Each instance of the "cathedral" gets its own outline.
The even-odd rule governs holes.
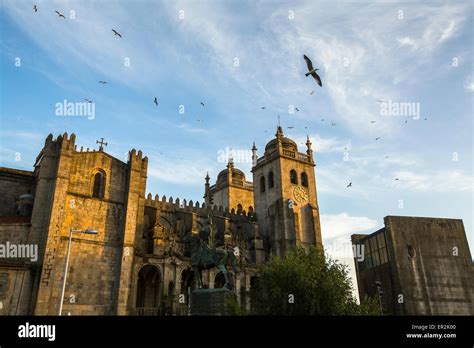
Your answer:
[[[268,142],[262,156],[258,156],[255,144],[252,149],[252,182],[230,161],[218,175],[213,185],[208,174],[205,179],[203,204],[176,198],[146,194],[148,158],[133,148],[126,163],[108,154],[101,145],[98,150],[78,149],[75,143],[75,135],[48,136],[31,171],[0,167],[0,315],[189,315],[190,292],[195,286],[186,236],[192,234],[201,236],[209,247],[227,248],[236,252],[237,269],[232,272],[233,289],[240,304],[249,307],[248,292],[255,280],[256,266],[294,246],[322,248],[321,232],[312,145],[308,137],[306,152],[299,152],[295,142],[285,136],[279,126],[274,138]],[[224,276],[217,268],[203,271],[204,288],[218,288],[224,286]],[[204,236],[199,233],[207,229],[213,232]],[[32,250],[37,250],[37,255],[30,255]],[[67,263],[68,244],[70,249]]]

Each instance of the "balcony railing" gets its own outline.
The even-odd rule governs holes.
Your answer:
[[[133,312],[132,310],[132,315],[143,316],[157,316],[162,315],[164,314],[161,308],[155,307],[137,307],[139,308],[135,308]]]

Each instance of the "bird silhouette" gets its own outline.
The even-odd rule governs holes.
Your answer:
[[[377,121],[373,120],[369,122],[374,123]]]
[[[60,18],[63,17],[61,18],[66,18],[63,14],[58,11],[55,11],[56,15],[57,13]]]
[[[292,126],[289,126],[286,128],[290,129],[294,129],[296,127]]]
[[[313,68],[312,61],[305,55],[304,54],[304,59],[306,62],[308,69],[308,73],[305,73],[305,76],[307,76],[311,75],[316,81],[319,86],[322,87],[322,82],[320,76],[315,72],[320,69],[317,69]]]
[[[298,113],[299,111],[299,110],[296,106],[295,109]]]
[[[382,137],[376,137],[375,140],[378,140]]]
[[[313,95],[315,92],[313,89],[310,93],[310,95]]]
[[[89,98],[85,98],[83,99],[89,103],[92,103],[94,101],[87,99]]]
[[[331,126],[336,126],[336,123],[335,122],[331,122]]]
[[[201,100],[200,104],[203,106],[205,106],[205,105]]]
[[[38,5],[34,5],[33,8],[36,13],[38,11],[37,6]]]
[[[99,83],[103,84],[107,84],[107,82],[105,81],[101,81],[103,80],[99,81]]]
[[[158,101],[156,96],[154,99],[154,103],[155,103],[157,107],[158,105]]]
[[[262,110],[267,108],[264,106],[261,107]]]
[[[348,187],[352,187],[352,182],[351,182],[346,186]]]
[[[121,39],[122,35],[114,29],[112,29],[112,30],[114,34],[115,35],[120,37]]]

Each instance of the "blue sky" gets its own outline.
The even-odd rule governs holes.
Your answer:
[[[265,145],[274,135],[279,114],[286,135],[296,140],[303,152],[306,133],[312,138],[317,163],[316,172],[323,238],[331,254],[351,264],[350,255],[335,249],[349,246],[350,233],[372,232],[383,226],[383,216],[390,215],[462,218],[473,250],[473,103],[474,79],[472,55],[473,45],[473,4],[467,1],[392,2],[240,1],[180,1],[176,2],[134,1],[36,1],[38,12],[32,11],[33,1],[4,1],[0,2],[1,39],[1,94],[0,165],[31,170],[36,156],[48,134],[76,133],[78,146],[97,147],[94,142],[103,136],[108,143],[106,151],[121,159],[132,148],[141,149],[149,158],[148,193],[202,201],[205,174],[208,170],[213,180],[225,164],[218,161],[218,153],[226,149],[249,150],[254,140],[261,156]],[[95,118],[55,116],[55,104],[64,100],[81,103],[85,97],[95,102]],[[382,115],[378,100],[419,103],[420,118]],[[309,55],[323,79],[323,89],[304,76],[306,68],[302,55]],[[247,176],[251,181],[250,163],[235,163]],[[122,38],[113,35],[112,28],[121,33]],[[291,106],[297,107],[300,112],[290,113]],[[152,103],[155,95],[159,102],[158,108]],[[55,9],[67,17],[58,18]],[[107,80],[107,85],[98,84],[98,80]],[[18,57],[22,65],[15,66]]]

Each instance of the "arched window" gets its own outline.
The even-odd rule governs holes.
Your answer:
[[[265,192],[265,177],[263,176],[261,176],[260,181],[260,192]]]
[[[301,175],[301,182],[302,186],[307,187],[308,187],[308,178],[306,173],[304,171]]]
[[[102,198],[104,197],[105,187],[105,175],[104,173],[99,171],[94,175],[93,186],[92,196],[95,198]]]
[[[242,214],[243,208],[241,204],[238,204],[237,207],[237,214]]]
[[[249,206],[248,210],[248,214],[251,215],[253,214],[254,210],[252,206]]]
[[[293,184],[298,184],[297,174],[295,170],[291,170],[290,173],[290,182]]]
[[[270,173],[269,171],[268,178],[268,185],[269,189],[274,187],[274,176],[272,170]]]

